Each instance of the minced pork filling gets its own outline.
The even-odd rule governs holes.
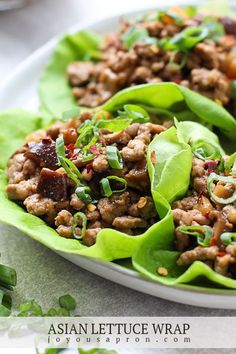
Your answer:
[[[91,246],[96,242],[96,237],[99,231],[104,228],[112,228],[131,235],[140,234],[157,221],[157,215],[151,195],[149,177],[147,172],[146,159],[147,146],[155,135],[165,130],[164,126],[148,122],[143,124],[136,123],[130,124],[127,128],[114,133],[106,128],[97,128],[93,113],[83,112],[80,117],[66,122],[57,122],[46,130],[39,130],[29,135],[24,146],[17,151],[10,159],[8,163],[8,183],[6,190],[10,199],[19,202],[29,213],[39,217],[55,228],[61,237],[81,239],[84,244]],[[106,117],[106,124],[110,117],[108,112],[102,112]]]

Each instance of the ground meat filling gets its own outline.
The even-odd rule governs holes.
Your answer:
[[[102,54],[100,60],[95,63],[81,61],[70,63],[67,69],[68,80],[72,88],[72,92],[79,105],[95,107],[103,103],[121,89],[142,83],[155,83],[165,81],[171,81],[185,86],[204,95],[233,110],[231,95],[231,81],[236,79],[236,21],[227,17],[220,18],[210,17],[214,26],[222,26],[222,32],[218,35],[205,38],[187,51],[169,50],[162,46],[161,42],[183,32],[186,28],[197,27],[205,24],[206,19],[202,14],[189,18],[187,13],[182,10],[172,9],[161,17],[156,15],[156,20],[147,18],[134,22],[122,21],[117,33],[107,35],[102,42],[101,49]],[[130,32],[147,30],[147,34],[152,40],[150,44],[140,40],[129,47],[123,38]],[[180,21],[176,21],[170,14],[175,12]]]
[[[132,123],[124,130],[117,132],[113,132],[107,129],[99,129],[97,141],[89,147],[89,159],[84,158],[83,147],[76,147],[75,143],[80,136],[80,128],[92,122],[93,114],[89,112],[83,112],[79,118],[69,120],[65,123],[58,121],[45,131],[37,131],[26,138],[26,144],[11,157],[8,163],[8,184],[6,190],[10,199],[16,201],[26,209],[28,213],[38,216],[54,227],[60,236],[67,238],[79,238],[86,245],[90,246],[94,244],[98,233],[104,228],[111,228],[134,236],[144,232],[149,227],[157,221],[157,215],[151,195],[149,178],[146,165],[146,154],[148,145],[155,135],[165,130],[163,126],[151,123]],[[83,185],[90,190],[91,200],[87,201],[78,195],[76,181],[69,175],[67,170],[59,163],[56,148],[57,142],[59,137],[63,138],[64,143],[65,159],[69,159],[78,170],[82,177]],[[122,168],[118,169],[110,166],[110,161],[106,152],[109,146],[115,148],[122,160]],[[112,177],[109,187],[117,191],[107,196],[101,188],[101,180]],[[82,213],[87,221],[86,230],[83,236],[83,221],[79,216],[74,226],[74,220],[76,213]],[[115,178],[125,180],[125,186],[120,182]],[[84,74],[81,78],[85,81],[89,78]]]
[[[228,277],[236,278],[236,244],[229,237],[227,242],[224,241],[224,235],[233,235],[236,230],[236,202],[233,197],[236,183],[235,172],[226,170],[220,166],[230,158],[226,156],[218,160],[210,160],[204,161],[198,158],[193,157],[191,186],[186,197],[173,203],[172,206],[172,211],[176,228],[175,232],[176,236],[176,247],[181,253],[177,261],[177,266],[189,266],[195,261],[202,261],[218,273]],[[202,236],[200,244],[196,236],[185,231],[188,226],[193,227],[187,231],[199,232]],[[218,178],[214,183],[209,192],[209,179],[214,173]],[[205,236],[205,230],[210,231],[210,237],[205,244],[202,243]],[[231,184],[221,178],[231,178],[232,183]],[[208,229],[201,229],[203,227]]]

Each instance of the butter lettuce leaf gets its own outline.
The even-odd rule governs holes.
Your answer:
[[[45,68],[41,76],[38,89],[41,105],[41,110],[43,113],[50,114],[54,116],[60,116],[62,112],[66,111],[74,107],[78,107],[71,91],[71,88],[68,82],[66,74],[67,67],[71,62],[82,60],[82,61],[91,60],[97,60],[100,56],[99,45],[101,40],[100,36],[90,31],[82,31],[80,32],[66,35],[59,41],[53,54],[51,59]]]

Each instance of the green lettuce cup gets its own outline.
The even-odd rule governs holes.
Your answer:
[[[235,232],[231,229],[227,232],[222,227],[220,235],[216,236],[217,229],[212,228],[213,221],[209,224],[211,217],[210,212],[217,213],[217,221],[220,216],[219,211],[226,205],[232,204],[232,198],[220,199],[216,197],[212,190],[208,188],[208,196],[199,191],[197,195],[194,189],[194,182],[188,186],[189,191],[185,199],[180,200],[176,203],[172,204],[172,208],[165,198],[166,212],[158,226],[159,238],[151,237],[146,239],[136,251],[132,258],[133,265],[135,269],[146,277],[166,285],[172,285],[185,284],[210,288],[223,288],[236,289],[236,281],[233,274],[230,274],[230,267],[234,266],[234,259],[230,252],[234,249]],[[207,173],[209,182],[208,187],[211,180],[220,181],[221,188],[224,181],[230,181],[234,183],[232,177],[228,174],[231,168],[234,176],[233,168],[235,159],[235,153],[225,161],[225,154],[219,145],[217,137],[207,131],[207,129],[192,122],[181,122],[177,124],[177,133],[180,139],[190,143],[193,153],[199,160],[200,166],[204,166],[204,157],[202,146],[210,147],[209,153],[212,157],[205,158],[205,163],[209,165]],[[175,208],[181,208],[181,202],[185,203],[197,196],[196,207],[187,206],[176,210],[191,215],[191,211],[197,212],[200,204],[202,208],[205,208],[207,203],[209,209],[196,215],[201,215],[206,220],[206,224],[199,224],[195,222],[190,226],[185,226],[186,220],[181,219],[177,222],[174,215]],[[205,252],[208,251],[216,253],[208,258],[201,259],[201,251]],[[187,235],[187,247],[181,251],[178,246],[184,247]],[[232,211],[233,207],[228,206],[224,209]],[[230,224],[226,221],[225,225],[231,228]],[[148,165],[154,170],[156,166]],[[211,205],[215,203],[215,211]],[[222,203],[221,208],[217,201]],[[215,197],[217,202],[213,202]],[[179,240],[177,236],[179,231]],[[195,178],[199,178],[198,174]],[[195,254],[196,250],[199,254]]]
[[[55,230],[47,225],[43,220],[26,212],[23,208],[8,198],[5,188],[7,184],[7,179],[3,170],[1,176],[0,217],[1,222],[14,226],[34,239],[55,250],[60,251],[83,255],[105,260],[110,260],[131,257],[134,251],[139,246],[140,242],[150,235],[156,235],[156,229],[157,223],[149,227],[143,234],[135,236],[130,236],[122,232],[112,229],[106,228],[101,230],[98,235],[95,245],[88,247],[75,239],[67,239],[59,236]],[[177,137],[176,128],[172,127],[155,137],[152,142],[152,146],[155,151],[163,150],[160,156],[162,167],[156,174],[150,175],[150,179],[155,181],[155,194],[151,194],[157,211],[160,215],[165,213],[165,205],[162,205],[161,199],[162,193],[170,202],[175,196],[179,197],[185,192],[189,182],[189,177],[191,165],[191,150],[189,145]],[[173,186],[173,191],[169,194],[169,198],[165,193],[165,183],[164,185],[165,175],[161,176],[164,171],[166,178],[175,170],[176,158],[179,162],[176,172],[178,175],[178,186]],[[1,117],[8,116],[8,122],[17,119],[17,111],[2,113]],[[39,117],[31,115],[29,121],[28,133],[32,128],[32,123]],[[25,129],[21,136],[22,143],[25,137],[28,113],[25,111]],[[13,151],[10,147],[4,151],[6,160]],[[8,139],[14,139],[11,129],[9,130]],[[19,139],[15,142],[19,147]],[[20,111],[21,116],[23,117],[24,112]],[[152,157],[148,156],[148,160]]]

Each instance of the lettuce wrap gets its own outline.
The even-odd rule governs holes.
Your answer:
[[[174,81],[167,85],[163,83],[152,85],[148,88],[141,89],[129,88],[116,96],[104,105],[104,109],[115,110],[125,102],[134,103],[145,106],[162,117],[172,119],[174,114],[178,120],[201,120],[211,126],[216,127],[233,141],[236,130],[234,118],[219,105],[221,104],[228,108],[234,105],[231,100],[234,95],[232,89],[230,79],[234,74],[222,72],[221,82],[227,85],[227,90],[217,86],[217,80],[213,83],[208,77],[208,69],[216,69],[220,66],[209,64],[204,56],[195,68],[203,68],[203,73],[199,73],[201,84],[190,85],[190,72],[192,68],[184,68],[189,54],[197,56],[193,49],[197,43],[204,44],[204,39],[213,41],[227,37],[228,33],[223,27],[222,23],[211,17],[215,14],[232,15],[227,2],[223,0],[216,4],[211,0],[203,6],[203,12],[209,11],[210,16],[206,16],[206,23],[200,24],[198,30],[194,26],[192,29],[196,37],[187,37],[187,42],[196,43],[190,48],[171,48],[171,44],[181,42],[182,32],[178,32],[179,37],[173,37],[174,41],[167,45],[166,53],[179,54],[181,58],[181,62],[174,62],[175,58],[171,58],[167,65],[173,64],[184,71],[179,77],[174,70],[171,76],[160,76],[161,81]],[[109,46],[115,46],[116,41],[121,41],[124,47],[126,42],[124,36],[111,38],[108,46],[101,52],[100,45],[103,39],[91,31],[83,31],[76,33],[68,34],[59,41],[49,63],[43,71],[39,85],[39,93],[42,112],[56,116],[66,110],[78,106],[72,92],[72,86],[83,90],[88,83],[94,83],[98,86],[103,83],[92,77],[85,78],[81,85],[69,84],[66,72],[69,64],[79,62],[96,63],[103,60],[104,54],[109,55]],[[162,56],[158,57],[159,49],[165,50],[161,45],[161,41],[158,35],[149,37],[147,33],[135,31],[135,25],[139,20],[134,19],[134,23],[130,27],[127,35],[128,49],[124,54],[129,54],[130,42],[139,46],[143,44],[157,46],[156,58],[151,57],[147,70],[151,67],[153,61],[162,64]],[[185,11],[181,7],[177,13],[161,11],[150,17],[151,24],[155,24],[154,19],[160,21],[165,14],[175,26],[186,26],[181,21],[181,14]],[[217,91],[221,92],[217,97],[213,94],[208,94],[212,99],[219,103],[218,107],[202,96],[193,94],[190,90],[185,87],[176,85],[174,82],[186,81],[192,89],[205,94],[216,86]],[[115,77],[117,73],[126,75],[125,70],[128,66],[132,67],[132,62],[127,62],[123,72],[112,68],[112,59],[101,71],[111,70],[111,77]],[[198,36],[202,25],[210,37],[204,37],[202,43]],[[103,80],[107,85],[108,92],[110,86],[115,87],[115,83],[109,82],[109,76],[105,76]],[[112,92],[112,96],[122,88],[129,87],[129,83],[127,82]],[[150,59],[142,57],[136,68],[144,68],[142,62]],[[228,95],[228,101],[222,102],[220,96]],[[82,68],[79,76],[86,76],[86,69]],[[130,83],[133,85],[147,81],[138,80]],[[152,79],[159,79],[159,70]],[[186,12],[187,18],[196,15]],[[76,66],[72,75],[76,75]],[[113,57],[120,57],[116,52]],[[217,72],[212,72],[213,79]],[[148,16],[143,17],[148,22]],[[131,71],[127,76],[133,76]],[[201,85],[206,88],[201,90]],[[96,93],[91,91],[91,96]],[[197,63],[198,57],[194,58]],[[194,9],[195,14],[198,9]],[[208,84],[209,79],[212,82]]]
[[[105,260],[111,260],[130,257],[141,241],[151,234],[156,235],[156,224],[150,227],[145,233],[135,237],[129,236],[127,234],[111,229],[102,229],[98,235],[96,245],[89,247],[85,246],[77,240],[73,239],[66,239],[59,236],[55,230],[51,228],[41,219],[26,212],[18,205],[8,199],[5,189],[7,182],[6,175],[2,171],[1,178],[1,186],[0,221],[16,227],[34,239],[55,250],[60,251],[83,255]],[[158,178],[165,181],[165,175],[161,176],[163,171],[167,178],[175,168],[177,158],[179,167],[175,170],[179,180],[178,187],[173,186],[173,192],[169,199],[164,192],[164,183],[160,183],[160,189],[156,184],[156,195],[152,195],[157,212],[161,214],[163,208],[157,197],[162,195],[162,190],[167,200],[172,200],[174,195],[179,197],[185,192],[189,182],[189,177],[191,166],[191,150],[188,144],[179,140],[176,133],[176,129],[174,127],[159,135],[153,141],[156,151],[164,147],[165,151],[162,155],[162,164],[163,168],[158,172]],[[38,117],[23,111],[14,111],[2,112],[0,119],[4,120],[6,116],[8,117],[7,124],[11,125],[19,117],[25,119],[24,124],[24,131],[18,130],[17,141],[13,129],[6,130],[2,138],[10,140],[14,143],[14,148],[19,147],[24,140],[26,133],[30,132],[37,122],[37,128],[43,127],[45,120],[38,121]],[[2,158],[6,162],[12,153],[12,146],[4,146]]]
[[[144,233],[134,237],[112,229],[104,229],[99,232],[96,244],[90,247],[81,244],[78,240],[59,237],[56,231],[47,225],[43,220],[28,213],[18,205],[8,199],[5,190],[7,179],[3,170],[1,174],[0,205],[0,222],[16,227],[29,236],[53,250],[92,257],[98,259],[110,261],[117,259],[132,257],[134,268],[148,277],[167,284],[174,284],[180,282],[189,282],[202,276],[214,281],[218,285],[234,288],[234,281],[218,275],[204,265],[197,262],[187,270],[174,266],[178,253],[173,251],[174,229],[173,219],[170,209],[170,203],[184,196],[189,186],[192,163],[192,152],[189,143],[201,140],[209,141],[222,152],[217,136],[199,123],[186,121],[182,122],[176,121],[176,125],[156,136],[148,148],[147,159],[148,171],[151,183],[151,192],[160,221],[153,225]],[[218,105],[204,98],[205,110],[199,105],[194,104],[194,98],[198,101],[199,94],[190,92],[191,99],[182,95],[178,86],[170,84],[162,84],[160,85],[148,85],[137,88],[125,90],[117,95],[102,107],[112,114],[120,109],[127,103],[142,103],[149,112],[161,111],[166,102],[164,93],[171,89],[173,93],[178,93],[177,101],[192,117],[193,113],[201,121],[210,122],[210,116],[214,114],[214,118],[223,128],[222,119],[224,123],[225,132],[235,129],[235,123],[233,119],[223,108],[218,110]],[[7,160],[15,150],[23,144],[25,136],[33,130],[45,127],[50,120],[22,110],[13,110],[5,112],[1,112],[0,121],[4,122],[5,130],[0,132],[1,168],[5,168]],[[158,262],[163,265],[170,266],[172,270],[166,278],[160,277],[155,273]],[[153,153],[158,164],[153,164]],[[24,120],[24,129],[20,128]],[[12,128],[17,125],[17,132]],[[162,102],[161,109],[159,104],[160,100]],[[6,144],[8,140],[12,144]],[[180,107],[178,111],[181,114]]]
[[[166,208],[162,219],[158,226],[159,238],[151,237],[146,239],[136,251],[132,258],[134,268],[147,277],[166,285],[189,284],[196,286],[215,288],[225,288],[236,289],[236,280],[227,277],[217,273],[204,263],[200,261],[194,261],[193,264],[187,267],[177,265],[177,261],[181,253],[176,250],[176,244],[175,227],[170,205],[165,199],[164,203]],[[209,131],[204,127],[192,122],[181,122],[177,124],[177,133],[180,140],[184,142],[191,141],[192,147],[198,140],[203,138],[206,142],[210,141],[215,148],[223,154],[225,153],[218,144],[218,139],[212,132],[209,136]],[[158,267],[163,267],[168,269],[168,273],[165,277],[157,273]],[[149,160],[148,167],[151,174],[155,172],[156,167]],[[155,185],[152,185],[153,190],[155,190]],[[152,150],[151,143],[150,150]]]

